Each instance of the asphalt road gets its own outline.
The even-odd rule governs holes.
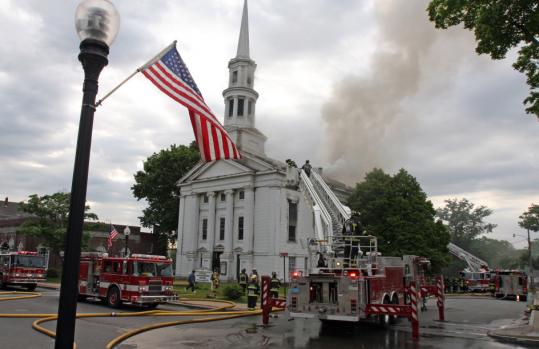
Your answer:
[[[117,348],[123,349],[156,348],[164,349],[175,348],[256,348],[260,347],[275,348],[336,348],[340,349],[353,348],[425,348],[459,348],[488,349],[518,348],[518,346],[499,343],[487,336],[487,330],[518,323],[518,319],[522,317],[526,304],[492,299],[464,298],[460,299],[448,299],[446,303],[446,322],[442,323],[436,321],[437,311],[433,300],[429,301],[429,310],[421,314],[420,341],[415,343],[411,338],[411,326],[407,320],[400,320],[398,324],[389,329],[385,330],[373,325],[363,323],[357,326],[335,325],[329,326],[323,325],[317,320],[297,320],[290,321],[285,313],[280,313],[279,318],[270,320],[271,326],[267,328],[260,327],[261,318],[257,317],[244,318],[201,324],[192,324],[159,329],[130,338]],[[79,348],[104,348],[108,341],[128,330],[152,323],[169,321],[173,318],[153,317],[143,317],[121,318],[84,318],[77,321],[76,340]],[[12,319],[0,318],[0,348],[4,349],[39,348],[53,348],[53,340],[31,328],[32,319]],[[42,298],[2,302],[0,306],[0,313],[57,313],[58,291],[38,290],[44,294]],[[79,303],[78,312],[110,312],[110,309],[98,303]],[[56,323],[51,322],[44,326],[54,331]],[[186,310],[184,308],[169,306],[163,308],[174,310]],[[137,308],[126,308],[121,311],[137,311]]]

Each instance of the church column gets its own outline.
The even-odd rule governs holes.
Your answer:
[[[225,253],[232,253],[233,240],[234,236],[233,228],[234,224],[234,190],[225,190],[226,200],[226,212],[225,221],[226,225],[225,226]]]
[[[211,259],[215,243],[215,215],[216,201],[215,197],[216,193],[214,192],[207,192],[208,200],[208,232],[207,230],[208,237],[208,247],[210,254]]]
[[[245,213],[244,238],[246,243],[245,246],[245,250],[250,253],[254,253],[254,208],[255,204],[254,187],[250,186],[245,188]]]
[[[177,248],[176,255],[176,275],[180,275],[179,274],[181,270],[182,256],[184,253],[184,246],[183,242],[184,232],[185,206],[185,196],[180,196],[179,213],[176,244]]]

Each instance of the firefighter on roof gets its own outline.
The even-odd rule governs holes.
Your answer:
[[[281,284],[280,280],[277,277],[277,276],[276,272],[272,272],[272,277],[270,283],[270,295],[274,298],[278,298],[279,296],[279,291]]]

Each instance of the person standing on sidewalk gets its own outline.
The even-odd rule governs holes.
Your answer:
[[[190,289],[193,291],[191,292],[196,294],[196,283],[195,270],[192,270],[192,272],[188,277],[188,286],[186,287],[186,291]]]

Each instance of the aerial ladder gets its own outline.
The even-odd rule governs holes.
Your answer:
[[[310,253],[315,252],[319,252],[327,256],[334,256],[343,250],[342,230],[344,225],[351,217],[351,212],[350,208],[341,203],[339,199],[315,169],[311,170],[309,177],[303,169],[298,169],[299,173],[299,185],[300,189],[312,206],[314,215],[315,239],[308,242],[308,246]]]
[[[483,272],[489,270],[488,263],[484,261],[465,250],[454,244],[450,242],[447,246],[451,254],[460,259],[466,262],[468,266],[464,271],[471,272]]]

